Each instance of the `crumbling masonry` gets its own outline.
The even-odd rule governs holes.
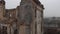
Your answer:
[[[0,0],[0,34],[42,34],[43,30],[42,23],[43,25],[43,11],[44,7],[43,6],[39,1],[40,0],[21,0],[20,4],[17,8],[11,9],[5,9],[5,1],[4,0]]]

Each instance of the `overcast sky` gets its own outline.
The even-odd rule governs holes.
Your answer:
[[[60,0],[40,0],[41,2],[44,6],[45,7],[44,12],[44,17],[51,17],[55,16],[56,17],[60,17]],[[21,0],[5,0],[6,2],[6,8],[9,9],[17,7],[17,4],[18,6]]]

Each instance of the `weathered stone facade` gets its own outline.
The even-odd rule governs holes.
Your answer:
[[[21,0],[20,6],[16,7],[18,8],[12,9],[5,9],[5,1],[4,0],[0,0],[0,25],[1,31],[0,29],[1,32],[0,33],[3,34],[42,34],[42,30],[43,16],[43,11],[44,7],[43,6],[39,1],[40,0]],[[2,33],[3,32],[5,33]]]

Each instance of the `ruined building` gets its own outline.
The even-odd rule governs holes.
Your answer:
[[[43,22],[43,11],[44,7],[43,6],[39,1],[40,0],[21,0],[19,7],[18,5],[17,8],[11,9],[5,9],[5,3],[7,3],[3,0],[0,0],[0,34],[42,34],[43,30],[42,24]]]

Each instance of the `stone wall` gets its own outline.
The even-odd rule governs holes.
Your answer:
[[[21,0],[20,6],[17,7],[17,8],[14,8],[14,9],[5,9],[5,5],[3,5],[4,3],[2,4],[0,3],[0,15],[1,17],[0,18],[5,18],[3,20],[0,20],[0,21],[3,21],[2,23],[4,24],[7,24],[7,28],[8,28],[8,34],[14,34],[15,33],[16,34],[18,30],[18,34],[42,34],[41,29],[42,28],[42,25],[41,25],[43,20],[42,19],[43,19],[42,13],[43,14],[42,11],[43,11],[43,7],[42,7],[42,4],[40,4],[40,2],[39,1],[36,1],[36,2],[34,0]],[[38,2],[40,5],[37,4],[36,2]],[[8,27],[8,24],[9,24],[9,27]],[[42,16],[42,17],[41,16]],[[10,28],[10,29],[9,29]]]
[[[0,20],[3,20],[3,17],[4,13],[3,15],[5,8],[5,2],[1,0],[0,3]]]

